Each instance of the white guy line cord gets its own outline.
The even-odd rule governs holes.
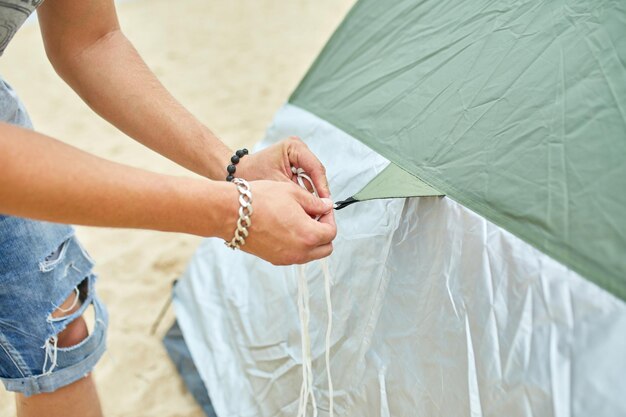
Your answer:
[[[313,389],[312,357],[311,348],[311,342],[309,330],[309,322],[310,316],[308,283],[305,272],[305,265],[298,265],[298,306],[301,335],[302,357],[303,362],[302,367],[302,373],[303,379],[300,393],[298,411],[297,417],[307,417],[307,408],[310,396],[313,410],[313,417],[317,417],[318,413],[316,401]],[[325,294],[327,309],[328,321],[325,338],[325,359],[328,384],[329,408],[329,417],[334,417],[334,392],[332,382],[330,367],[330,349],[332,325],[332,309],[330,288],[331,286],[331,279],[327,259],[320,260],[322,269],[324,276]],[[314,195],[319,197],[317,190],[311,178],[300,168],[292,167],[292,173],[297,176],[298,184],[307,190],[304,180],[308,181],[311,186]],[[317,216],[317,220],[322,216]]]

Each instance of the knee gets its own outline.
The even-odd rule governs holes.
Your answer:
[[[70,323],[67,326],[63,331],[58,334],[58,338],[57,347],[69,347],[74,346],[78,344],[88,337],[88,330],[86,322],[84,318],[80,316]]]

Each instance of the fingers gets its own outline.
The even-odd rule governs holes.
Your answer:
[[[326,253],[322,256],[315,256],[311,259],[319,259],[319,257],[324,257],[329,255],[332,251],[332,247],[327,245],[331,245],[337,234],[337,229],[332,208],[330,211],[324,214],[316,221],[312,219],[309,224],[310,229],[307,234],[309,238],[307,242],[311,248],[313,248],[311,252],[318,253]],[[325,250],[321,250],[322,247],[327,249]],[[329,248],[330,252],[326,252]]]
[[[319,198],[307,191],[301,188],[295,188],[294,190],[296,193],[296,199],[300,204],[307,214],[314,217],[327,214],[332,210],[333,206],[333,202],[328,198]]]
[[[316,221],[312,220],[311,224],[313,236],[317,239],[316,242],[311,242],[316,246],[322,244],[326,244],[332,241],[336,236],[337,230],[333,210],[333,201],[327,198],[319,198],[312,194],[300,188],[295,190],[297,193],[297,200],[308,215],[314,218],[320,216]]]
[[[333,241],[336,236],[337,232],[336,226],[334,222],[333,214],[329,212],[329,214],[323,217],[331,217],[331,219],[328,219],[324,222],[316,221],[314,225],[314,229],[313,234],[315,237],[315,242],[313,242],[313,246],[318,246],[327,244]]]
[[[304,233],[307,246],[310,248],[305,258],[305,262],[326,257],[332,252],[332,241],[336,238],[337,230],[334,215],[332,208],[333,203],[330,199],[324,198],[319,198],[301,189],[297,189],[297,198],[306,213],[314,217],[320,216],[318,220],[310,219]]]
[[[324,166],[318,159],[309,149],[306,144],[296,137],[292,137],[289,143],[288,155],[290,164],[303,169],[309,174],[321,198],[326,198],[330,197],[330,191],[326,175],[326,171]]]
[[[299,186],[270,181],[257,181],[251,187],[257,194],[257,220],[254,227],[264,232],[256,234],[252,229],[251,238],[243,249],[277,265],[288,265],[296,263],[304,263],[327,256],[332,252],[332,242],[336,236],[337,229],[334,217],[332,200],[325,198],[320,198],[310,193]]]
[[[330,238],[329,242],[333,240],[336,236],[336,227],[337,229],[333,210],[321,216],[318,220],[319,224],[323,225],[324,229],[328,231],[333,233],[331,235],[329,232],[328,237]]]
[[[322,245],[315,248],[309,252],[309,255],[310,259],[306,262],[310,261],[320,259],[327,257],[331,255],[333,250],[333,246],[332,243],[327,243],[329,244]]]

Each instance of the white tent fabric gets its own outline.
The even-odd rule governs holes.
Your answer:
[[[339,232],[329,264],[332,276],[333,325],[331,359],[336,416],[611,416],[626,415],[626,401],[623,382],[626,374],[626,304],[504,230],[447,198],[430,197],[370,201],[356,204],[336,213]],[[219,417],[295,416],[301,380],[301,358],[296,294],[296,267],[276,267],[242,252],[231,252],[217,239],[208,239],[201,245],[174,291],[174,306],[187,343]],[[301,136],[326,165],[335,200],[354,194],[389,163],[385,159],[332,125],[295,106],[285,105],[277,114],[261,147],[293,134]],[[320,264],[313,262],[306,267],[311,295],[311,324],[314,381],[320,415],[327,415],[328,403],[324,356],[324,333],[327,320]]]

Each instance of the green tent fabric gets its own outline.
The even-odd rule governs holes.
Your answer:
[[[444,194],[504,228],[626,301],[626,2],[620,0],[574,1],[454,1],[360,0],[345,19],[289,101],[327,120],[385,157],[438,194]],[[401,181],[385,181],[378,187],[368,189],[367,198],[408,195]]]
[[[340,209],[356,202],[376,199],[397,198],[437,196],[443,196],[444,194],[436,190],[416,177],[391,162],[384,170],[373,179],[362,189],[352,197],[336,203],[336,209]]]

